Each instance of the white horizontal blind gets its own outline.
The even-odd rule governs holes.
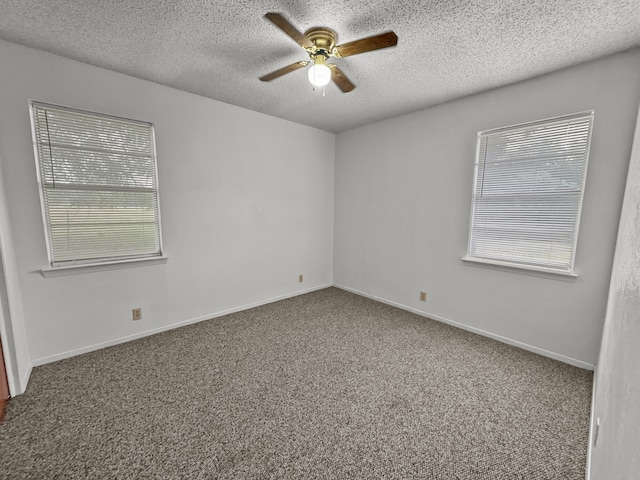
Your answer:
[[[31,107],[34,138],[50,261],[53,266],[100,262],[161,255],[156,164],[153,128],[151,124],[32,102]]]
[[[467,257],[471,259],[490,260],[572,272],[586,172],[593,116],[594,111],[478,133],[471,223]]]

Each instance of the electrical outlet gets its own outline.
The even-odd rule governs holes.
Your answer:
[[[426,292],[422,291],[420,293],[420,301],[426,302],[427,295]]]
[[[298,279],[299,283],[303,283],[303,276],[301,273],[298,277]]]
[[[142,309],[140,308],[134,308],[132,311],[132,317],[134,321],[137,320],[141,320],[142,318]]]

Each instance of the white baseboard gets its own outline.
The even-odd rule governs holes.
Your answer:
[[[334,283],[332,286],[391,306],[392,306],[459,328],[486,337],[547,357],[587,370],[594,370],[594,365],[589,363],[531,345],[490,332],[439,316],[440,315],[432,314],[414,308],[354,289],[346,286]]]
[[[326,288],[331,287],[331,283],[322,285],[267,299],[254,302],[241,306],[205,315],[171,324],[103,342],[96,344],[32,360],[32,366],[39,366],[83,354],[120,344],[173,329],[230,314],[301,295]],[[23,386],[26,390],[26,381]]]
[[[168,325],[84,347],[63,352],[49,356],[32,360],[32,364],[20,382],[21,394],[25,390],[33,367],[39,366],[126,342],[192,324],[267,304],[319,290],[332,286],[392,306],[465,330],[514,346],[588,370],[594,370],[594,365],[499,335],[473,327],[433,314],[415,309],[405,305],[338,284],[330,283],[263,300],[221,311],[178,322]]]

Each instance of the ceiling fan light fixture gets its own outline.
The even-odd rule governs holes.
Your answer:
[[[322,63],[315,63],[308,69],[308,78],[310,83],[315,86],[319,87],[327,85],[331,79],[331,70],[326,64]]]
[[[268,12],[264,17],[298,44],[310,56],[310,61],[299,61],[260,77],[261,81],[268,82],[294,71],[306,67],[313,62],[308,71],[309,82],[315,87],[323,87],[332,80],[343,93],[351,92],[355,86],[335,63],[327,64],[327,60],[331,58],[341,58],[385,48],[397,46],[398,36],[391,31],[342,44],[336,45],[338,37],[335,31],[326,27],[314,27],[307,30],[304,34],[297,30],[282,14],[275,12]]]

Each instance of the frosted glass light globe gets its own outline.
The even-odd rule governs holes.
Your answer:
[[[309,68],[308,73],[308,77],[311,84],[315,86],[324,86],[328,84],[331,79],[331,71],[329,67],[324,64],[314,64]]]

